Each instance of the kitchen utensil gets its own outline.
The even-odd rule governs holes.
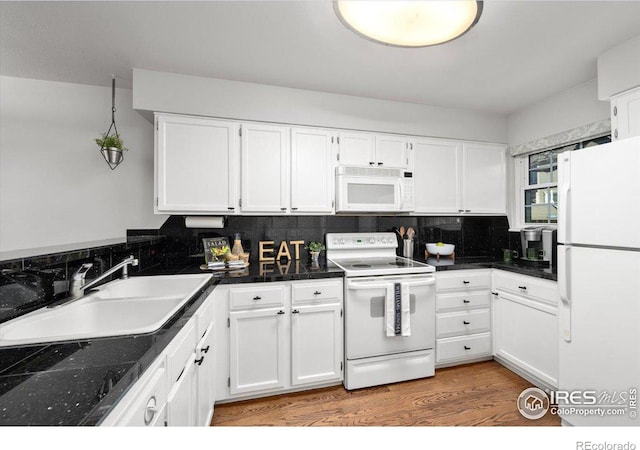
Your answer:
[[[415,230],[411,227],[409,227],[407,231],[408,239],[413,240],[413,239],[415,235]]]
[[[409,239],[404,239],[403,242],[403,256],[406,258],[413,258],[413,240]]]
[[[403,237],[404,239],[405,233],[405,227],[403,226],[402,225],[399,229],[399,231],[402,239]]]

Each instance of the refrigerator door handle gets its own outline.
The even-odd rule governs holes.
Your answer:
[[[570,232],[570,219],[571,175],[571,152],[567,151],[559,155],[558,160],[559,186],[558,209],[558,225],[557,236],[558,242],[565,243],[571,243]]]
[[[572,307],[571,300],[571,281],[570,277],[571,257],[571,247],[564,245],[558,245],[558,286],[560,301],[560,314],[561,320],[560,325],[562,338],[567,342],[571,342],[571,311]]]

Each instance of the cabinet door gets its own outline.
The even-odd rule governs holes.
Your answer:
[[[289,361],[285,354],[285,335],[287,315],[282,308],[249,311],[230,312],[230,391],[231,395],[278,388],[283,388],[285,384],[285,368]]]
[[[167,422],[168,426],[196,426],[196,392],[195,353],[194,351],[184,367],[177,380],[173,385],[170,391],[167,404]],[[169,381],[174,383],[174,380]]]
[[[408,153],[408,142],[407,137],[390,135],[376,135],[375,140],[375,161],[377,166],[395,168],[406,168],[408,165],[408,161],[407,157]]]
[[[611,103],[612,109],[612,140],[622,139],[634,136],[640,136],[640,88],[637,88],[624,93],[614,98]]]
[[[242,147],[242,164],[241,183],[242,187],[241,206],[242,212],[263,213],[285,213],[288,209],[289,203],[288,199],[289,173],[288,167],[289,151],[288,128],[273,126],[253,124],[242,124]]]
[[[498,296],[494,303],[494,350],[496,355],[503,358],[532,375],[552,386],[557,388],[558,370],[558,331],[557,308],[522,297],[508,294],[498,291]]]
[[[228,214],[234,212],[237,204],[236,182],[237,176],[236,161],[238,153],[238,125],[234,123],[207,119],[166,115],[157,115],[156,119],[157,123],[156,148],[156,166],[157,212],[218,213]]]
[[[342,379],[342,355],[343,341],[341,307],[339,303],[319,305],[297,306],[292,309],[291,320],[291,351],[292,379],[290,383],[294,386]]]
[[[339,161],[341,165],[375,166],[375,154],[374,149],[375,144],[374,135],[369,133],[341,132],[339,135]]]
[[[459,160],[461,156],[462,143],[453,141],[430,139],[416,139],[413,143],[415,213],[460,213],[461,205],[459,169]]]
[[[463,143],[462,169],[463,197],[463,207],[465,213],[506,214],[506,147],[502,145],[478,143]]]
[[[209,426],[213,416],[214,404],[214,366],[213,323],[209,326],[196,348],[196,371],[197,383],[196,410],[196,422],[198,426]]]
[[[335,164],[336,158],[331,141],[332,137],[331,133],[325,130],[303,129],[292,129],[291,136],[292,147],[291,160],[291,210],[294,214],[298,212],[311,213],[332,213],[334,208],[334,194]]]

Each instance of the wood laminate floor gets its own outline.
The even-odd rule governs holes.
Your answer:
[[[473,426],[477,425],[494,426],[560,426],[559,418],[548,413],[540,420],[529,420],[520,415],[516,407],[516,400],[522,390],[533,385],[492,360],[479,363],[437,370],[434,377],[351,391],[346,391],[343,386],[338,386],[233,403],[217,405],[211,425],[216,426]]]

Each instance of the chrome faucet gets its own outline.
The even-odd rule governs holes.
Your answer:
[[[122,269],[122,274],[121,279],[128,279],[128,265],[134,266],[138,266],[138,260],[131,255],[96,278],[90,281],[85,284],[85,278],[87,271],[93,267],[93,263],[84,263],[72,276],[70,291],[70,299],[77,299],[85,295],[83,293],[120,269]]]

